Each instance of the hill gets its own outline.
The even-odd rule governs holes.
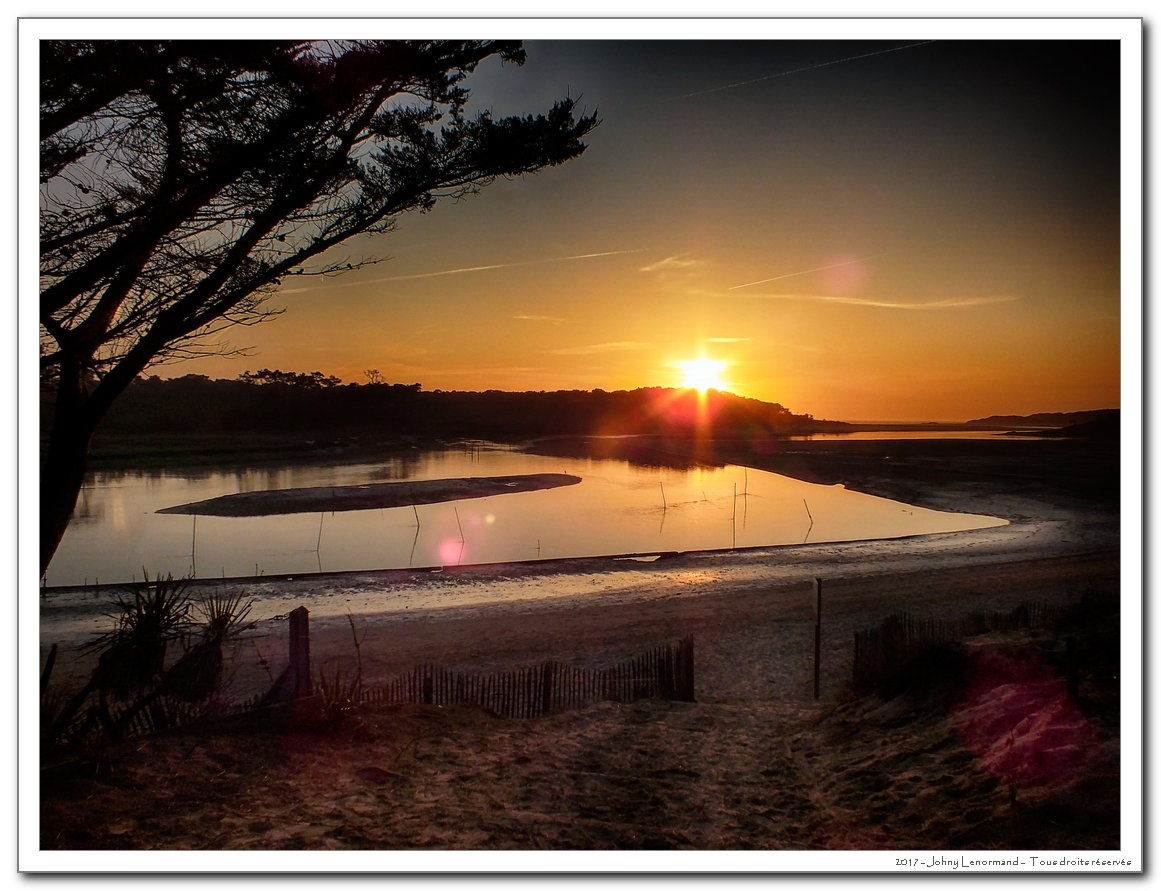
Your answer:
[[[691,389],[643,388],[630,391],[484,392],[424,390],[417,384],[343,384],[321,376],[266,372],[236,380],[213,380],[197,374],[166,380],[154,377],[134,382],[114,407],[102,426],[101,435],[162,434],[167,435],[250,434],[431,436],[501,438],[559,435],[691,435],[712,431],[713,436],[754,438],[847,430],[849,425],[792,413],[781,405],[710,390],[703,398]]]
[[[965,422],[964,426],[991,429],[1014,427],[1041,428],[1060,428],[1112,418],[1119,419],[1119,409],[1104,409],[1099,410],[1072,412],[1037,413],[1023,416],[1011,415],[994,415]]]

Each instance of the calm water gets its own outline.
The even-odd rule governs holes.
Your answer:
[[[496,448],[416,452],[405,460],[335,466],[291,466],[227,472],[95,475],[86,483],[74,518],[45,576],[49,586],[141,580],[142,572],[205,577],[268,575],[324,571],[439,566],[598,555],[646,553],[885,538],[1004,525],[1006,521],[984,516],[941,512],[737,466],[685,470],[640,467],[620,460],[543,457]],[[431,479],[563,471],[583,478],[576,486],[413,507],[246,518],[157,515],[157,509],[237,492],[310,486],[349,485],[397,479]]]
[[[824,433],[787,437],[794,441],[910,440],[929,440],[933,439],[970,440],[982,439],[987,440],[1021,440],[1046,438],[1033,432],[1022,434],[1017,437],[1009,435],[1003,431],[963,430],[952,431],[944,430],[880,430],[876,431],[861,431],[850,433]]]

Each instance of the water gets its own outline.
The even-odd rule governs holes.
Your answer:
[[[620,460],[536,456],[494,447],[414,452],[405,459],[333,466],[290,466],[222,472],[94,474],[86,483],[73,520],[45,576],[50,586],[118,583],[142,579],[142,573],[205,578],[454,565],[616,554],[634,554],[889,538],[1005,525],[1006,521],[984,516],[933,511],[832,486],[822,486],[739,466],[685,470],[639,466]],[[544,472],[573,473],[584,480],[575,486],[426,505],[358,511],[241,518],[155,514],[158,509],[237,492],[309,486],[342,486],[396,479],[432,479]]]
[[[1004,431],[972,430],[875,430],[844,433],[822,433],[787,437],[792,441],[841,441],[922,440],[945,439],[952,440],[1024,440],[1049,438],[1032,431],[1013,436]]]

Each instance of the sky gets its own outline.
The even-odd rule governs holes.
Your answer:
[[[493,183],[469,199],[400,218],[398,231],[347,243],[342,256],[386,260],[333,279],[291,279],[269,304],[285,311],[269,322],[228,332],[229,345],[248,355],[204,358],[156,369],[166,376],[195,373],[224,378],[260,368],[322,372],[359,383],[375,368],[384,380],[446,390],[627,389],[685,384],[683,362],[702,357],[717,363],[720,388],[823,418],[842,420],[956,421],[989,415],[1113,408],[1120,404],[1119,160],[1118,51],[1116,42],[990,41],[621,41],[529,41],[523,68],[488,60],[467,80],[473,103],[498,115],[541,112],[567,94],[601,117],[582,157],[531,176]]]

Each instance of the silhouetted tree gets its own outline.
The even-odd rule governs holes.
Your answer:
[[[245,383],[258,384],[281,384],[308,389],[328,388],[338,386],[343,382],[336,376],[326,376],[320,371],[307,373],[284,372],[277,370],[261,369],[256,372],[245,371],[237,378]]]
[[[41,565],[47,568],[75,505],[93,432],[115,399],[143,370],[159,361],[221,351],[206,339],[229,325],[255,323],[271,313],[262,303],[288,275],[331,275],[360,265],[325,253],[356,234],[389,231],[403,211],[430,209],[440,197],[464,197],[497,178],[532,172],[579,155],[596,116],[574,116],[574,102],[566,97],[544,115],[495,119],[487,113],[466,116],[464,78],[489,55],[521,65],[525,54],[518,42],[473,41],[285,43],[223,40],[219,42],[41,41],[41,299],[40,316],[42,381],[52,402],[50,429],[41,460]]]

